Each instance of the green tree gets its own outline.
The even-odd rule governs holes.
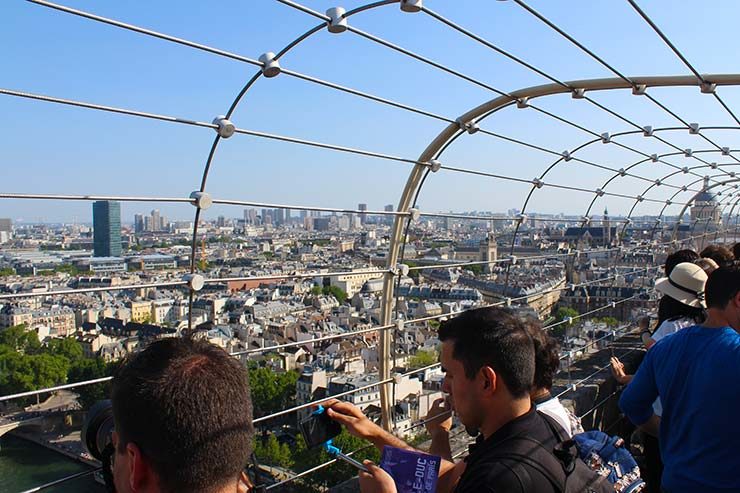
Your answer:
[[[336,286],[315,286],[311,288],[310,294],[315,295],[319,295],[321,294],[329,296],[330,295],[335,297],[340,304],[343,304],[346,300],[348,296],[346,292],[340,288]]]
[[[83,350],[81,345],[73,338],[54,338],[48,342],[46,349],[50,354],[60,356],[66,358],[71,364],[83,358]]]
[[[292,406],[295,400],[296,385],[299,375],[297,371],[279,372],[274,372],[271,368],[254,368],[249,370],[249,377],[254,416],[260,417]]]
[[[344,303],[348,296],[346,292],[340,288],[336,286],[326,286],[323,290],[324,294],[334,296],[340,304]]]
[[[565,321],[568,317],[575,318],[579,316],[579,312],[574,309],[567,307],[559,307],[555,315],[557,321],[561,322]],[[563,325],[569,326],[573,325],[573,321],[569,322]]]
[[[616,318],[607,316],[608,317],[602,317],[604,318],[593,320],[595,321],[599,320],[597,321],[604,323],[608,326],[610,327],[617,326],[619,325],[619,321]]]
[[[287,443],[280,444],[274,434],[269,434],[268,438],[264,441],[257,439],[254,450],[259,462],[271,465],[286,468],[292,467],[294,463],[293,455],[290,447]]]
[[[357,475],[357,469],[342,461],[338,461],[333,464],[305,477],[299,485],[299,492],[320,491],[328,487],[349,479]],[[379,451],[368,442],[352,436],[344,429],[333,441],[334,445],[345,453],[357,452],[351,456],[361,462],[367,459],[377,463],[380,457]],[[329,461],[333,458],[324,449],[305,449],[305,443],[301,445],[299,440],[294,448],[294,458],[297,469],[304,470]]]
[[[14,269],[9,267],[7,268],[0,269],[0,277],[6,277],[15,275],[16,273]]]
[[[410,358],[408,365],[410,370],[421,368],[438,362],[438,354],[434,351],[418,350],[415,355]]]
[[[27,329],[24,323],[20,325],[10,327],[0,332],[0,344],[9,346],[16,351],[26,354],[33,354],[39,352],[41,345],[35,332]]]
[[[95,358],[80,358],[73,362],[68,373],[68,382],[77,382],[96,379],[112,375],[114,364],[107,364],[101,357]],[[87,409],[93,405],[97,401],[109,398],[110,392],[110,383],[105,383],[95,384],[78,387],[74,390],[78,395],[78,401],[83,409]]]

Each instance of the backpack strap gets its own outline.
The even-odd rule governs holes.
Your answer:
[[[538,440],[524,436],[513,436],[500,443],[510,442],[510,446],[508,450],[502,451],[487,457],[487,461],[492,461],[504,459],[516,460],[516,462],[523,463],[542,474],[551,484],[556,490],[562,493],[566,492],[567,475],[561,462]]]

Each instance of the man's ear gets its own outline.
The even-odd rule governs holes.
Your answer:
[[[130,487],[132,492],[138,492],[151,491],[153,487],[157,484],[157,477],[150,464],[143,455],[140,449],[136,444],[129,442],[126,446],[126,453],[128,461]]]
[[[498,386],[497,373],[489,366],[483,366],[480,371],[479,374],[482,380],[483,392],[492,394],[497,390]]]

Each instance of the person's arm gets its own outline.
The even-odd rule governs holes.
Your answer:
[[[435,400],[427,415],[423,418],[426,420],[425,426],[431,437],[431,444],[429,449],[429,453],[440,457],[452,462],[452,456],[449,435],[452,425],[452,418],[451,411],[444,398]]]
[[[661,419],[658,415],[653,414],[653,416],[646,422],[639,426],[641,430],[655,437],[659,436],[660,423]]]
[[[655,350],[651,350],[646,353],[644,360],[629,385],[625,388],[619,402],[620,408],[632,423],[639,427],[643,428],[650,434],[657,433],[659,426],[659,418],[654,415],[652,404],[659,395],[655,378],[654,368]]]
[[[616,357],[611,357],[610,361],[611,363],[611,370],[612,374],[617,382],[622,385],[626,385],[630,383],[633,377],[633,375],[626,374],[625,365]]]
[[[332,399],[322,404],[327,410],[328,416],[344,426],[351,435],[364,439],[370,442],[377,448],[382,451],[384,446],[388,446],[425,453],[413,448],[397,437],[386,431],[364,415],[360,409],[348,402]],[[443,458],[441,462],[438,476],[437,493],[452,493],[465,467],[465,463],[461,462],[457,465]]]

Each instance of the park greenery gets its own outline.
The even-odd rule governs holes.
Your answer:
[[[409,370],[412,370],[422,368],[434,364],[438,362],[438,355],[435,351],[419,350],[413,355],[409,358],[408,365]]]
[[[348,296],[347,293],[340,288],[336,286],[314,286],[311,290],[311,294],[316,295],[330,295],[335,297],[340,304],[343,304],[346,300]]]
[[[113,367],[100,358],[85,358],[80,344],[73,338],[59,338],[50,340],[47,344],[41,344],[36,333],[28,330],[23,324],[0,331],[0,395],[31,391],[75,381],[99,378],[110,374]],[[104,384],[82,387],[78,389],[80,404],[84,407],[107,395],[107,390]]]

